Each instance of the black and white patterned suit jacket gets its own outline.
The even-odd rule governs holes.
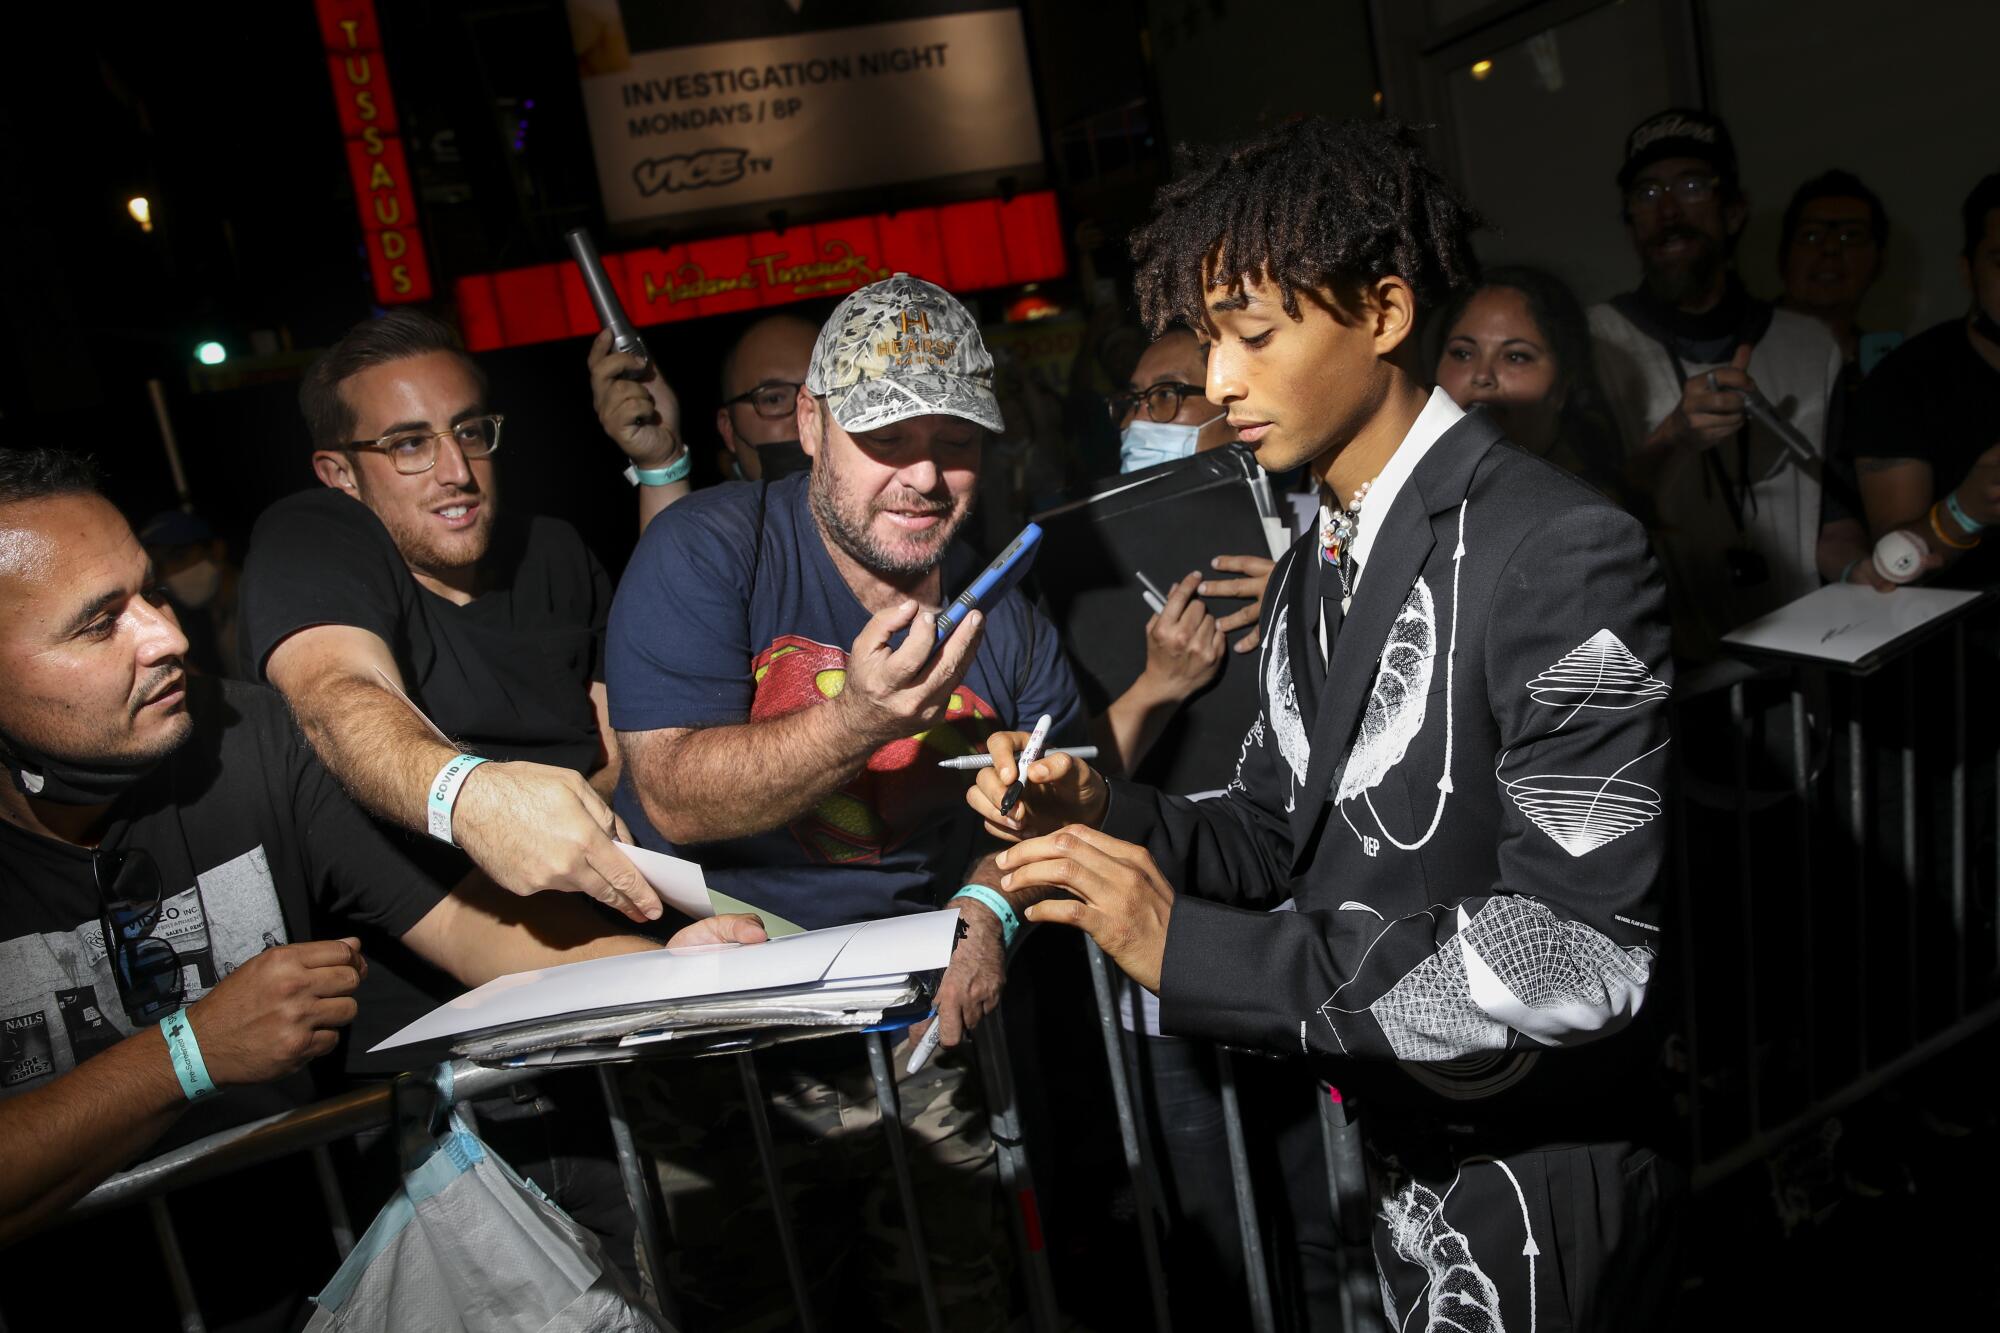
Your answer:
[[[1519,1106],[1542,1067],[1580,1061],[1568,1048],[1615,1045],[1654,985],[1662,936],[1660,881],[1667,854],[1670,659],[1663,584],[1640,523],[1567,474],[1509,445],[1484,414],[1470,413],[1439,438],[1396,495],[1377,535],[1320,686],[1314,687],[1317,543],[1310,533],[1274,569],[1263,614],[1259,702],[1226,797],[1195,803],[1115,781],[1104,830],[1148,847],[1180,895],[1171,915],[1161,986],[1163,1030],[1244,1046],[1397,1064],[1415,1079],[1375,1080],[1422,1103],[1498,1096]],[[1298,912],[1267,911],[1290,896]]]

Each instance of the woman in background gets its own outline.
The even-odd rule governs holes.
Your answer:
[[[1634,498],[1621,482],[1615,428],[1604,406],[1591,358],[1588,325],[1581,305],[1563,282],[1538,268],[1506,265],[1492,270],[1446,308],[1435,380],[1462,408],[1481,406],[1495,417],[1512,443],[1567,470],[1630,510]]]

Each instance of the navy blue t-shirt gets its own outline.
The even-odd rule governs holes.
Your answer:
[[[620,584],[611,613],[606,663],[611,723],[620,732],[709,727],[772,719],[826,701],[843,684],[848,649],[870,617],[835,566],[808,508],[810,473],[769,485],[724,485],[686,497],[650,523]],[[959,887],[980,831],[963,797],[968,776],[935,766],[940,758],[979,752],[993,729],[1030,729],[1044,712],[1053,716],[1052,736],[1073,737],[1082,727],[1079,693],[1054,628],[1017,590],[989,611],[978,653],[940,723],[921,735],[882,746],[861,773],[796,821],[766,833],[692,848],[712,887],[811,929],[930,909]],[[616,795],[615,806],[642,846],[666,852],[676,851],[647,821],[627,774]],[[969,551],[955,546],[945,564],[945,597],[954,596],[981,568]]]

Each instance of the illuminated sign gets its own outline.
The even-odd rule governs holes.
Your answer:
[[[603,255],[606,270],[633,324],[646,325],[793,303],[846,292],[897,272],[912,273],[959,293],[1060,277],[1067,267],[1055,197],[1046,191],[965,203],[692,241],[666,250],[650,248]],[[595,334],[599,323],[573,262],[565,261],[457,279],[455,292],[467,348],[478,351]]]
[[[369,257],[375,296],[382,305],[422,301],[432,296],[432,284],[415,212],[415,194],[398,126],[373,0],[315,0],[352,181]]]
[[[773,209],[883,186],[968,177],[1038,183],[1043,158],[1027,42],[1016,0],[790,0],[786,3],[669,3],[665,0],[570,0],[566,7],[606,216],[614,225],[679,215],[762,217]]]

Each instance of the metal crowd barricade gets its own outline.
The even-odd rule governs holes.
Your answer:
[[[183,1333],[202,1333],[206,1327],[165,1199],[168,1193],[302,1151],[311,1155],[337,1251],[344,1260],[354,1246],[354,1233],[326,1148],[332,1142],[388,1126],[434,1123],[439,1097],[459,1105],[552,1072],[547,1067],[493,1068],[454,1059],[437,1078],[422,1072],[347,1092],[307,1107],[271,1116],[181,1145],[102,1181],[49,1225],[72,1222],[143,1201],[150,1214]],[[981,1067],[1001,1185],[1009,1201],[1030,1325],[1040,1333],[1053,1333],[1059,1324],[1034,1183],[1023,1138],[1002,1007],[986,1017],[975,1045]],[[612,1063],[597,1066],[623,1186],[637,1222],[637,1243],[659,1310],[671,1328],[678,1322],[649,1168],[635,1141]],[[943,1327],[923,1233],[886,1032],[866,1032],[860,1038],[866,1050],[927,1323],[933,1333]],[[810,1331],[816,1323],[752,1051],[735,1053],[799,1324]]]
[[[1141,1041],[1137,984],[1115,970],[1093,940],[1085,940],[1119,1129],[1132,1188],[1154,1326],[1163,1333],[1170,1328],[1170,1304],[1157,1229],[1163,1188],[1152,1150],[1149,1115],[1143,1092],[1128,1075],[1125,1041]],[[1374,1329],[1372,1267],[1358,1266],[1355,1255],[1369,1246],[1368,1185],[1357,1129],[1342,1113],[1339,1092],[1322,1083],[1315,1091],[1337,1249],[1335,1255],[1344,1331],[1358,1333]],[[1217,1046],[1214,1055],[1248,1303],[1248,1327],[1259,1333],[1274,1333],[1279,1323],[1258,1207],[1254,1171],[1239,1102],[1235,1055]],[[1124,1027],[1116,994],[1118,985],[1129,988],[1134,1029]]]
[[[1746,667],[1711,691],[1687,690],[1676,701],[1675,847],[1667,883],[1683,1004],[1676,1031],[1688,1145],[1696,1189],[1709,1188],[2000,1019],[2000,708],[1981,714],[1978,752],[1970,749],[1969,655],[1994,635],[1997,603],[1987,602],[1857,671],[1814,665]],[[151,1213],[184,1331],[204,1327],[163,1196],[171,1191],[299,1151],[311,1152],[337,1249],[345,1256],[355,1243],[325,1145],[396,1121],[396,1103],[428,1080],[412,1077],[354,1091],[173,1149],[101,1183],[57,1220],[69,1221],[144,1201]],[[1047,1333],[1059,1321],[1034,1180],[1023,1138],[1003,1006],[986,1017],[975,1043],[1032,1326]],[[1154,1328],[1172,1324],[1155,1205],[1161,1194],[1143,1097],[1127,1076],[1113,974],[1093,943],[1087,950],[1124,1156],[1138,1205],[1141,1248]],[[1272,1329],[1275,1316],[1230,1056],[1219,1051],[1227,1141],[1250,1289],[1249,1328]],[[940,1326],[885,1034],[863,1036],[930,1326]],[[609,1067],[600,1070],[623,1182],[639,1221],[639,1246],[663,1313],[672,1309],[650,1179]],[[1367,1187],[1355,1132],[1322,1087],[1319,1101],[1336,1229],[1347,1243],[1366,1245]],[[814,1319],[755,1067],[748,1052],[737,1056],[801,1327]],[[494,1069],[453,1061],[450,1098],[462,1102],[547,1073],[544,1069]],[[1341,1288],[1349,1329],[1368,1327],[1358,1245]],[[1688,750],[1723,750],[1721,784],[1688,771]],[[1944,724],[1924,729],[1925,709],[1943,710]],[[1990,775],[1991,791],[1974,792],[1978,774]]]
[[[1684,768],[1673,802],[1674,849],[1666,883],[1682,996],[1672,1025],[1682,1074],[1687,1155],[1699,1191],[1777,1152],[1793,1138],[2000,1020],[2000,710],[1980,720],[1981,751],[1972,752],[1967,693],[1970,651],[2000,625],[2000,603],[1989,599],[1857,670],[1807,664],[1736,665],[1714,688],[1676,699],[1676,748]],[[1122,1042],[1142,1039],[1121,1025],[1114,986],[1127,982],[1091,943],[1088,952],[1121,1140],[1139,1214],[1141,1250],[1155,1328],[1170,1327],[1155,1208],[1163,1188],[1151,1150],[1145,1098],[1128,1077]],[[1378,1327],[1368,1243],[1370,1197],[1357,1126],[1348,1123],[1336,1091],[1322,1084],[1319,1109],[1339,1255],[1342,1315],[1349,1331]],[[1273,1309],[1228,1051],[1219,1051],[1231,1167],[1250,1289],[1247,1327],[1270,1329]],[[1695,864],[1689,833],[1702,818],[1728,824],[1720,845],[1725,874]],[[1727,783],[1688,782],[1684,755],[1719,742],[1726,755]],[[1795,1041],[1796,1079],[1774,1099],[1769,1073],[1779,1044]],[[1773,994],[1759,983],[1775,952],[1789,959],[1797,975]],[[1850,959],[1828,962],[1826,934],[1843,920],[1851,924]],[[1773,883],[1759,868],[1783,847],[1792,872]],[[1926,819],[1942,825],[1938,849],[1925,873]],[[1797,911],[1781,914],[1765,897],[1774,888],[1797,896]],[[1733,1050],[1709,1027],[1719,1011],[1735,1024]],[[1924,733],[1920,708],[1943,706],[1945,726]],[[1942,904],[1944,929],[1925,934],[1926,904]],[[1993,790],[1975,802],[1975,764],[1992,775]],[[1827,988],[1842,988],[1849,1012],[1828,1014]],[[1974,872],[1975,847],[1991,848],[1990,879]],[[1740,952],[1740,967],[1712,966],[1725,944]],[[1925,980],[1942,977],[1943,1003],[1926,1003]],[[1783,783],[1766,786],[1759,769],[1783,762]],[[1992,937],[1974,938],[1983,918]]]
[[[1676,736],[1683,766],[1672,879],[1684,993],[1680,1035],[1689,1152],[1698,1191],[1776,1153],[1794,1138],[2000,1020],[2000,939],[1975,938],[1975,912],[2000,922],[2000,860],[1978,875],[1972,863],[1974,842],[2000,850],[2000,756],[1990,710],[1972,717],[1967,700],[1968,658],[1996,629],[1995,603],[1989,598],[1855,669],[1801,662],[1749,668],[1714,692],[1678,698]],[[1719,691],[1726,698],[1729,789],[1723,794],[1685,772],[1690,748],[1703,748]],[[1726,825],[1731,868],[1720,883],[1701,835]],[[1974,807],[1974,762],[1993,777],[1994,788]]]

